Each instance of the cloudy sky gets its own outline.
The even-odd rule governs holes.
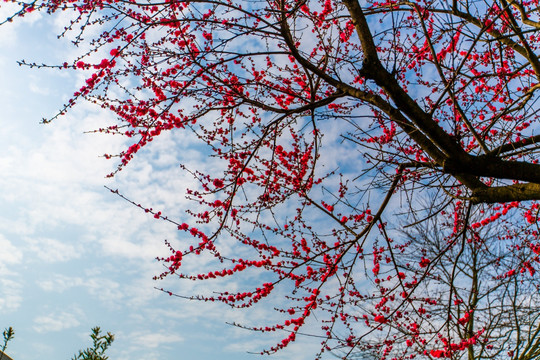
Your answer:
[[[63,20],[36,15],[0,27],[0,241],[0,328],[13,327],[17,333],[7,352],[16,360],[50,359],[67,360],[78,350],[90,345],[89,330],[97,324],[117,337],[109,353],[111,360],[164,359],[200,360],[213,359],[261,359],[247,351],[260,351],[273,345],[282,338],[282,334],[263,336],[225,324],[229,322],[263,325],[273,313],[263,304],[249,312],[234,312],[223,306],[189,301],[167,296],[153,287],[163,287],[187,295],[211,290],[215,284],[186,283],[173,279],[160,283],[151,279],[163,269],[154,257],[168,255],[164,240],[181,241],[173,225],[154,219],[105,189],[104,185],[118,189],[131,199],[181,220],[185,206],[182,194],[193,180],[180,172],[179,163],[198,165],[207,163],[204,155],[193,149],[191,140],[178,134],[161,136],[126,169],[112,179],[104,178],[116,165],[100,156],[105,153],[114,153],[124,148],[123,138],[83,133],[112,122],[109,114],[83,103],[50,125],[39,125],[40,119],[53,116],[83,80],[72,73],[46,69],[37,70],[17,66],[16,61],[60,63],[74,55],[71,46],[56,38]],[[317,349],[317,339],[300,338],[289,349],[278,354],[273,359],[309,359],[314,354],[307,349]],[[4,19],[9,9],[1,8],[0,18]],[[234,282],[224,287],[238,287]]]

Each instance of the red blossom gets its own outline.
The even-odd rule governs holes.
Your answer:
[[[213,185],[217,188],[222,188],[224,186],[224,182],[220,179],[216,179],[213,181]]]

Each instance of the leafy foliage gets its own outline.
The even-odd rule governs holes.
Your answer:
[[[74,356],[71,360],[107,360],[108,358],[105,354],[106,351],[110,346],[114,340],[114,335],[108,332],[106,335],[100,335],[102,330],[98,327],[93,328],[90,336],[93,342],[93,346],[84,350],[80,350],[78,355]],[[4,353],[6,349],[8,344],[14,337],[15,332],[11,326],[3,331],[4,343],[0,352],[0,360],[4,357]]]
[[[109,356],[105,356],[105,352],[110,346],[114,340],[114,335],[108,332],[106,335],[101,335],[101,329],[98,327],[93,327],[90,336],[93,343],[92,347],[90,347],[84,350],[80,350],[78,355],[74,356],[71,360],[107,360]]]
[[[0,352],[0,360],[3,358],[4,358],[4,354],[7,347],[8,343],[14,339],[14,335],[15,333],[12,327],[8,327],[10,328],[6,328],[3,332],[3,335],[4,343]]]

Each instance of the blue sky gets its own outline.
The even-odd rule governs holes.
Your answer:
[[[133,200],[180,220],[186,207],[182,194],[194,180],[179,170],[179,162],[199,167],[211,166],[203,154],[193,149],[193,140],[181,134],[163,135],[112,180],[104,177],[117,165],[99,156],[105,153],[117,153],[126,146],[120,137],[82,133],[113,122],[111,115],[87,104],[82,104],[50,125],[39,125],[40,118],[52,116],[81,84],[84,78],[73,73],[46,69],[38,70],[17,66],[16,60],[61,63],[75,54],[67,42],[56,39],[63,19],[36,15],[0,27],[0,147],[2,151],[0,164],[0,327],[13,326],[16,332],[15,339],[6,352],[16,360],[49,359],[70,359],[77,350],[90,345],[89,330],[97,324],[117,337],[109,353],[111,360],[164,359],[200,360],[211,359],[258,359],[264,357],[246,353],[268,348],[280,340],[282,334],[262,335],[230,326],[226,322],[260,325],[274,322],[272,308],[263,303],[250,311],[233,311],[222,305],[187,301],[168,296],[154,289],[157,285],[185,295],[209,292],[215,287],[237,288],[242,285],[232,280],[226,284],[187,283],[172,279],[158,283],[151,279],[163,269],[154,257],[168,255],[164,240],[181,240],[173,225],[156,220],[106,190],[103,185],[118,189]],[[300,338],[289,348],[271,359],[311,359],[318,348],[318,339]],[[0,17],[4,18],[10,9],[0,8]],[[194,268],[206,266],[205,259],[202,263],[188,265]]]

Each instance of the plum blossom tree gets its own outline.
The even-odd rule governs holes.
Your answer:
[[[105,356],[105,352],[111,345],[114,340],[114,335],[109,332],[105,335],[101,335],[101,329],[98,327],[93,327],[90,336],[94,345],[84,350],[79,350],[79,354],[73,357],[72,360],[108,360],[108,356]]]
[[[218,166],[210,172],[184,167],[200,184],[186,194],[197,206],[187,213],[191,220],[171,219],[157,210],[145,209],[156,217],[177,224],[182,242],[169,244],[171,254],[160,258],[167,270],[155,278],[176,276],[187,282],[239,276],[244,270],[261,275],[261,285],[239,291],[220,291],[214,294],[176,294],[193,299],[219,302],[242,309],[263,301],[275,304],[277,321],[262,325],[237,324],[261,332],[282,332],[283,340],[262,353],[272,353],[290,344],[311,324],[318,323],[321,346],[316,359],[331,351],[343,358],[536,359],[540,354],[539,281],[537,272],[540,253],[538,221],[540,190],[539,140],[540,17],[538,0],[391,0],[387,1],[329,0],[200,0],[196,1],[78,0],[38,0],[28,3],[16,2],[21,8],[9,21],[35,10],[73,16],[62,36],[72,36],[74,45],[84,44],[90,49],[54,68],[87,73],[87,81],[57,115],[62,115],[80,101],[90,101],[116,114],[118,122],[95,131],[125,135],[133,142],[123,153],[105,156],[118,160],[118,172],[144,147],[165,132],[186,132],[207,146]],[[196,273],[182,272],[182,261],[208,255],[215,259],[214,268]],[[238,252],[231,254],[221,244],[235,241]]]

